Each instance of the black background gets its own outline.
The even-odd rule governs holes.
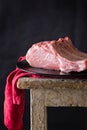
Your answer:
[[[0,129],[6,130],[6,129],[3,123],[3,109],[4,95],[4,91],[6,80],[7,75],[13,70],[15,69],[15,66],[17,62],[18,57],[19,57],[26,54],[26,52],[31,45],[36,42],[47,40],[51,40],[60,38],[61,37],[69,36],[72,40],[75,46],[82,51],[87,52],[87,44],[86,40],[87,36],[87,12],[86,14],[87,8],[87,0],[35,0],[5,0],[0,0]],[[27,95],[25,108],[24,121],[24,130],[30,129],[29,128],[29,113],[29,96],[28,91],[25,90],[25,95]],[[51,126],[53,121],[55,125],[56,120],[58,120],[57,124],[59,121],[56,115],[60,114],[55,110],[54,115],[53,113],[51,117],[51,110],[50,108],[49,110],[50,115],[49,122],[49,126],[51,123]],[[58,126],[54,126],[56,127],[51,130],[56,130]],[[85,109],[84,114],[85,115],[87,115],[87,113]],[[62,113],[60,109],[61,116],[60,117],[64,115]],[[68,116],[71,114],[67,112]],[[81,114],[84,111],[80,111]],[[63,130],[63,128],[60,128],[60,130]],[[84,130],[87,129],[85,126]],[[54,109],[52,109],[54,111],[55,107]],[[55,122],[54,120],[55,117]]]

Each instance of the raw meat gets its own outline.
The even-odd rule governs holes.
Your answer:
[[[33,67],[48,69],[55,70],[59,70],[65,72],[70,72],[74,71],[79,72],[84,70],[87,69],[87,54],[78,50],[72,43],[72,41],[67,37],[63,38],[59,38],[58,40],[48,41],[40,42],[32,45],[32,47],[28,49],[27,53],[26,54],[26,59],[29,64]]]

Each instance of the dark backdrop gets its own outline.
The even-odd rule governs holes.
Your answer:
[[[26,54],[26,52],[31,45],[36,42],[44,40],[48,40],[57,39],[61,37],[69,36],[72,40],[76,47],[82,51],[87,52],[87,44],[86,40],[87,36],[87,12],[86,14],[87,8],[87,0],[36,0],[38,1],[32,0],[0,0],[0,129],[6,130],[6,129],[3,123],[3,110],[4,92],[5,84],[7,75],[14,69],[17,62],[18,57]],[[28,127],[29,123],[28,121],[29,117],[27,113],[29,113],[29,95],[27,91],[24,92],[27,96],[25,108],[24,121],[24,130],[26,130],[30,127]],[[57,115],[57,110],[55,115],[55,112],[50,119],[53,122],[51,119],[56,115]],[[85,112],[85,116],[87,114],[86,110]],[[54,127],[53,130],[57,130]],[[55,121],[56,119],[58,117],[55,117]],[[49,112],[47,113],[50,113],[50,109]]]

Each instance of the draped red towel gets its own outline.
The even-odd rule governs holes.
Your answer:
[[[35,78],[39,78],[41,76],[37,75],[31,74],[23,71],[17,68],[9,74],[7,78],[5,89],[5,93],[4,106],[4,122],[5,126],[9,129],[7,130],[22,130],[23,128],[23,121],[24,105],[24,91],[17,88],[16,84],[18,79],[21,77],[26,76]],[[24,57],[20,57],[19,60],[20,61],[25,59],[25,55]]]

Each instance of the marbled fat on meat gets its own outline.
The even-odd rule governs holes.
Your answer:
[[[87,69],[87,54],[78,50],[72,43],[72,41],[67,37],[63,38],[59,38],[58,40],[49,41],[45,41],[33,44],[31,48],[29,48],[26,54],[26,59],[29,64],[33,67],[42,68],[46,69],[57,70],[57,71],[59,70],[65,72],[73,72],[71,71],[79,72],[84,70]]]

